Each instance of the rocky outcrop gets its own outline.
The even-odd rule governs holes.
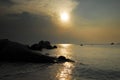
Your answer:
[[[3,39],[1,40],[0,41],[0,61],[20,61],[29,62],[27,61],[31,62],[35,62],[46,63],[51,63],[64,62],[69,61],[70,63],[70,60],[65,58],[66,57],[61,56],[63,57],[56,58],[58,57],[53,57],[45,55],[43,55],[40,53],[36,52],[36,51],[29,48],[30,47],[19,43],[10,41],[7,39]],[[52,48],[50,44],[51,43],[46,42],[44,44],[43,42],[41,47],[44,48],[49,48],[47,49],[51,48],[50,49]],[[41,42],[38,44],[41,45]],[[35,49],[37,49],[36,47]]]
[[[73,60],[65,58],[64,56],[60,56],[57,58],[57,62],[61,63],[62,62],[75,62]]]
[[[43,49],[54,49],[58,47],[54,45],[54,46],[51,45],[49,41],[41,41],[37,44],[33,44],[30,48],[30,49],[35,50],[40,50],[41,51]]]

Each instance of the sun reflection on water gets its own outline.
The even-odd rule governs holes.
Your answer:
[[[57,77],[58,80],[72,80],[72,70],[74,67],[72,63],[66,62],[64,63],[62,68],[60,68],[59,72],[58,72],[56,77]]]
[[[72,52],[71,47],[73,45],[69,44],[59,44],[60,47],[57,52],[59,53],[56,55],[61,56],[65,56],[66,58],[70,58],[71,59]]]
[[[74,63],[66,62],[61,65],[63,66],[60,66],[57,72],[56,76],[57,80],[72,80],[72,71],[74,67]],[[72,57],[72,51],[71,47],[72,49],[72,44],[61,44],[57,45],[60,47],[57,49],[57,56],[65,56],[67,58],[71,59]]]
[[[58,44],[62,47],[67,48],[71,46],[73,44]]]

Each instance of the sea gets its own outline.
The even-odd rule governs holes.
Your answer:
[[[41,53],[49,56],[53,56],[57,57],[61,56],[65,56],[65,57],[75,61],[75,62],[54,63],[43,63],[19,62],[0,62],[0,80],[120,80],[120,45],[87,45],[69,44],[57,44],[58,48],[57,49],[49,50],[44,49],[44,50],[39,53]]]

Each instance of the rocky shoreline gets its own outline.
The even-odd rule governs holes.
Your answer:
[[[42,51],[42,49],[54,49],[58,47],[54,45],[54,46],[51,45],[49,41],[41,41],[37,44],[33,44],[33,45],[29,47],[27,44],[27,46],[23,44],[16,42],[11,41],[7,39],[1,39],[0,42],[0,61],[13,61],[17,62],[15,61],[19,62],[18,61],[28,62],[32,62],[47,63],[52,63],[67,62],[65,61],[71,62],[75,62],[71,60],[66,58],[63,56],[57,57],[53,57],[41,54],[39,52],[39,54],[35,51]]]

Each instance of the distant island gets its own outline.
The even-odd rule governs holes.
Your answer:
[[[7,39],[1,39],[0,42],[0,61],[17,61],[32,62],[47,63],[52,63],[67,62],[65,61],[71,62],[75,62],[71,60],[66,58],[63,56],[55,57],[44,55],[40,53],[36,52],[38,51],[42,51],[42,49],[56,49],[57,47],[56,45],[52,46],[49,41],[40,41],[39,43],[35,44],[31,45],[33,46],[26,45],[16,42],[11,41]]]

